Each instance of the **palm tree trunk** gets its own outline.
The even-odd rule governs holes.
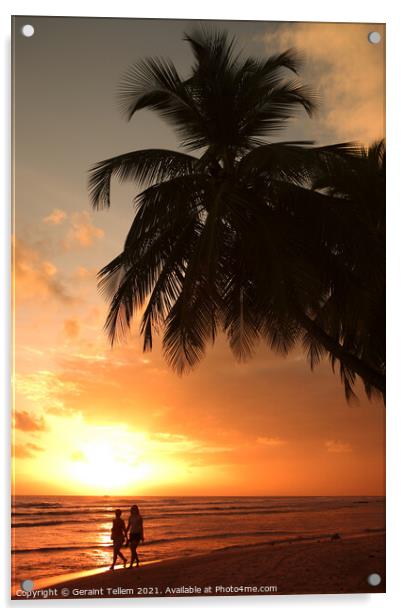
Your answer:
[[[318,342],[324,346],[326,350],[334,356],[348,368],[360,376],[364,381],[369,383],[381,392],[385,398],[385,375],[374,369],[365,362],[349,352],[338,342],[327,334],[314,320],[309,317],[302,311],[299,311],[297,317],[300,323]]]

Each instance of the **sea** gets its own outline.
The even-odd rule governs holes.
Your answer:
[[[144,541],[137,550],[142,562],[190,556],[237,546],[247,546],[307,538],[327,538],[336,535],[359,535],[383,530],[385,526],[385,500],[381,497],[180,497],[52,496],[16,496],[12,503],[12,584],[19,583],[23,580],[40,580],[48,577],[76,573],[96,568],[110,567],[112,556],[110,533],[115,508],[121,508],[126,522],[132,505],[137,503],[144,520]],[[130,548],[123,548],[128,558]]]

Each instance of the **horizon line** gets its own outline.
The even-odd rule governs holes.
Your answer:
[[[347,498],[360,497],[386,497],[386,493],[382,494],[306,494],[302,495],[298,494],[288,494],[284,495],[278,494],[190,494],[138,494],[134,497],[145,497],[164,498],[168,497],[175,498],[188,498],[192,497],[201,498],[209,498],[213,497],[226,498],[271,498],[314,498],[337,497]],[[129,494],[82,494],[60,493],[47,494],[39,493],[29,493],[25,494],[17,494],[11,495],[12,498],[17,497],[26,497],[30,496],[41,497],[51,497],[60,496],[81,497],[126,498],[132,496]]]

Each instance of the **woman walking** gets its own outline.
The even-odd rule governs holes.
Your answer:
[[[139,567],[139,559],[136,551],[140,541],[144,542],[143,524],[143,520],[140,514],[139,509],[137,505],[133,505],[131,508],[131,513],[128,522],[127,528],[128,540],[131,552],[131,557],[130,568],[133,567],[134,559],[136,562],[136,566]]]
[[[125,539],[127,535],[125,524],[122,518],[121,519],[122,512],[119,508],[115,512],[115,518],[113,522],[111,534],[111,538],[113,542],[113,561],[112,565],[109,569],[113,570],[117,560],[118,555],[122,559],[124,563],[124,567],[126,566],[127,560],[122,553],[121,550],[124,544]]]

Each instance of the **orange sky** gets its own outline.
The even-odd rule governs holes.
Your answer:
[[[168,369],[157,346],[151,354],[143,355],[136,325],[126,345],[111,350],[102,330],[107,305],[96,289],[95,273],[120,250],[132,215],[131,200],[136,188],[113,186],[111,211],[95,213],[90,210],[86,190],[86,170],[96,161],[118,153],[142,147],[176,147],[172,133],[146,112],[128,126],[117,112],[114,95],[119,76],[129,62],[147,55],[170,55],[179,65],[189,67],[181,34],[188,24],[177,22],[35,18],[39,37],[16,42],[15,243],[15,355],[14,484],[17,494],[270,494],[275,495],[384,494],[384,409],[380,402],[369,403],[361,393],[359,406],[346,404],[341,384],[325,363],[311,374],[300,350],[283,360],[262,346],[248,364],[237,365],[221,338],[193,374],[179,378]],[[287,136],[330,142],[358,139],[366,143],[383,135],[383,46],[369,46],[365,33],[380,27],[347,25],[234,23],[226,24],[247,51],[260,54],[279,51],[292,45],[306,47],[306,74],[319,91],[323,101],[321,115],[313,122],[302,118],[293,123]],[[32,71],[40,59],[41,72]]]

